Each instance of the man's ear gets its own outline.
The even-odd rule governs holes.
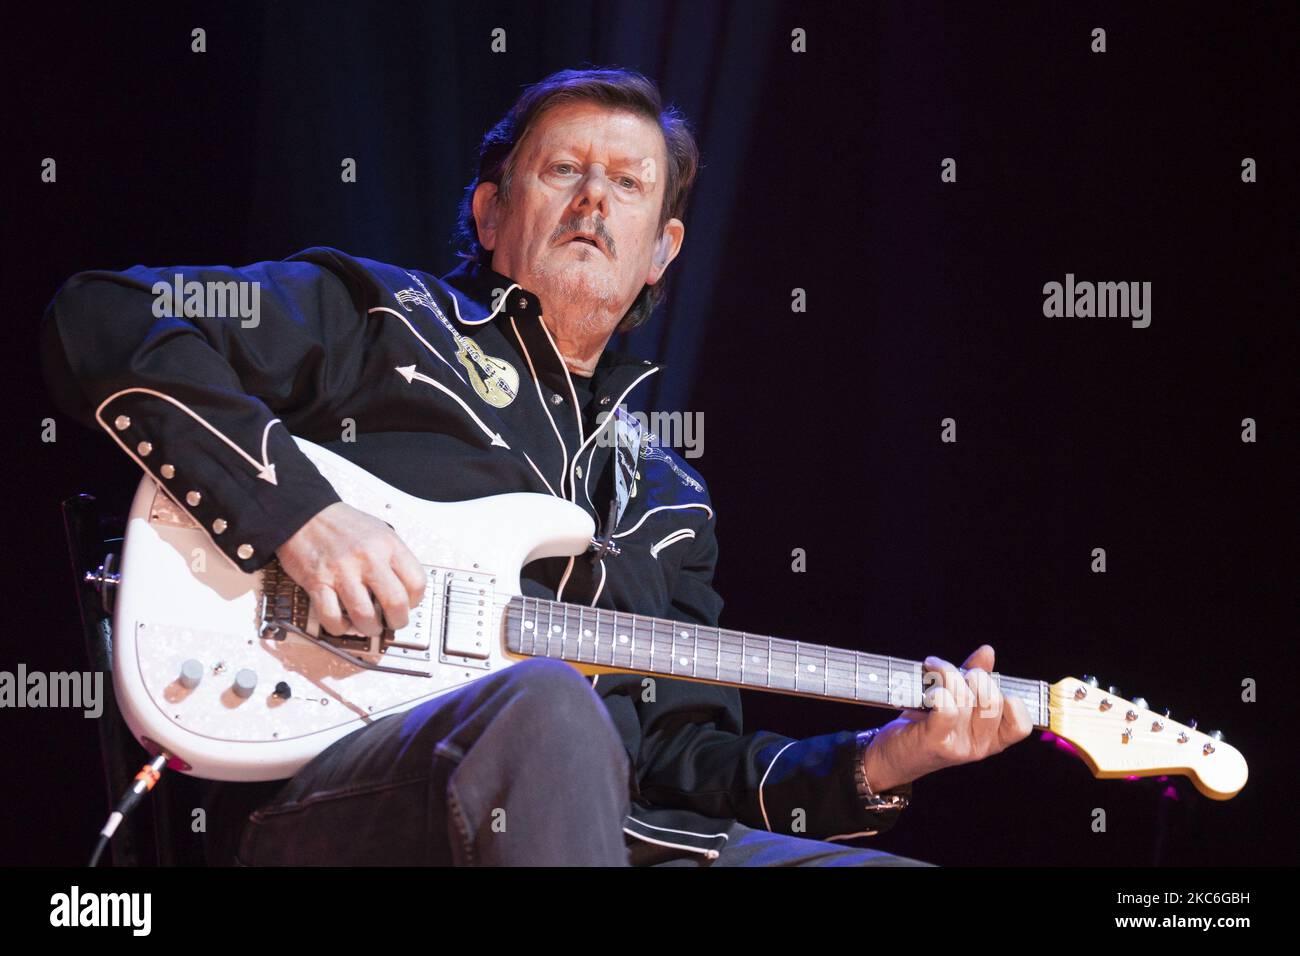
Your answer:
[[[658,281],[668,266],[677,256],[684,240],[684,224],[674,217],[667,222],[652,254],[651,265],[645,282],[652,285]]]
[[[496,242],[499,216],[499,190],[497,184],[489,182],[482,182],[475,189],[471,204],[480,244],[488,251],[493,251]]]

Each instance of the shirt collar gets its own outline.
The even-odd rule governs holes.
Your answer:
[[[442,277],[442,281],[463,294],[469,301],[470,308],[462,309],[458,317],[463,325],[479,325],[503,315],[513,317],[518,321],[526,317],[536,317],[540,322],[541,310],[540,298],[508,277],[501,274],[479,261],[465,259],[454,269]],[[622,366],[635,366],[643,370],[653,367],[662,370],[665,365],[606,348],[598,360],[592,382],[601,382],[610,371]]]

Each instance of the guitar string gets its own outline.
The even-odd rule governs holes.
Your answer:
[[[655,627],[696,628],[695,624],[667,619],[647,618],[628,612],[569,605],[549,599],[524,596],[528,600],[534,602],[531,619],[540,624],[540,611],[547,610],[548,628],[521,635],[519,652],[534,657],[552,657],[552,642],[559,639],[561,656],[568,653],[567,643],[578,640],[580,646],[574,655],[563,659],[617,668],[615,653],[604,665],[598,658],[588,659],[581,657],[581,639],[585,639],[594,644],[593,654],[598,656],[602,648],[616,652],[619,646],[612,641],[607,644],[599,640],[602,633],[608,633],[611,638],[625,626],[632,642],[626,649],[628,656],[628,667],[652,670],[669,677],[682,675],[660,671],[653,666],[655,656],[676,655],[676,645],[680,632],[669,635],[657,633]],[[724,631],[723,635],[711,634],[693,635],[688,639],[698,645],[699,641],[717,641],[720,655],[729,636],[730,643],[743,645],[746,639],[754,641],[758,650],[769,643],[768,654],[763,659],[764,671],[771,675],[775,668],[788,668],[775,676],[794,680],[793,688],[769,683],[765,684],[746,678],[743,650],[740,659],[741,666],[729,668],[739,676],[735,684],[754,690],[798,691],[849,703],[878,706],[888,709],[904,709],[886,700],[864,700],[859,694],[837,693],[840,689],[855,691],[863,686],[862,680],[848,681],[847,675],[839,676],[828,673],[821,680],[824,689],[820,693],[798,687],[799,678],[805,673],[800,667],[800,661],[826,660],[827,653],[859,658],[855,661],[831,658],[834,662],[848,666],[861,662],[862,658],[887,664],[886,669],[894,673],[912,675],[915,667],[924,664],[918,661],[833,647],[829,645],[808,644],[808,648],[819,648],[819,653],[801,654],[794,646],[803,643],[790,639],[772,637],[698,625],[705,630]],[[1051,685],[1036,679],[997,675],[999,687],[1004,693],[1019,697],[1032,712],[1040,712],[1045,703],[1048,713],[1044,717],[1061,712],[1070,701],[1053,701],[1049,695]],[[625,620],[590,621],[591,637],[575,638],[568,634],[567,612],[562,624],[554,625],[554,612],[557,607],[572,608],[584,615],[599,610],[602,614],[634,619],[630,624]],[[1078,708],[1071,715],[1072,721],[1103,722],[1115,726],[1115,717]],[[454,599],[442,605],[455,605],[459,609],[469,610],[483,606],[477,599]],[[503,597],[492,600],[494,606],[506,609],[517,596]],[[1196,734],[1201,732],[1149,711],[1154,719],[1161,719]],[[520,623],[528,619],[527,608],[521,605],[518,609]],[[523,650],[524,638],[534,646],[532,652]],[[720,657],[714,660],[715,670],[722,662]],[[1175,741],[1171,735],[1157,741]],[[540,641],[545,645],[540,651],[536,646]],[[1115,697],[1127,704],[1132,703],[1121,697]],[[739,641],[730,635],[743,635]],[[881,687],[887,697],[890,689]],[[670,648],[661,647],[666,642],[670,642]],[[561,627],[558,635],[552,627]],[[714,678],[725,682],[727,677]]]
[[[633,645],[627,648],[630,667],[639,667],[637,657],[646,659],[645,667],[652,670],[655,656],[677,655],[676,642],[680,639],[699,644],[716,642],[718,655],[714,660],[715,670],[720,670],[724,650],[740,645],[742,667],[730,666],[738,676],[737,685],[759,690],[817,692],[799,688],[799,678],[805,673],[800,663],[820,661],[854,668],[855,680],[826,669],[821,678],[823,689],[818,696],[849,702],[894,707],[888,700],[889,688],[880,688],[886,697],[884,701],[864,700],[855,692],[864,685],[857,675],[863,662],[871,662],[876,668],[883,662],[887,671],[910,674],[922,661],[808,643],[812,653],[803,653],[801,641],[641,615],[629,612],[567,604],[547,598],[524,595],[494,595],[490,598],[455,597],[435,603],[432,608],[453,613],[492,605],[494,609],[506,609],[516,600],[533,602],[534,620],[542,608],[548,611],[548,621],[553,619],[555,608],[564,608],[560,634],[530,635],[534,644],[543,635],[547,643],[546,649],[540,653],[534,650],[530,656],[551,656],[550,642],[558,636],[561,642],[561,657],[568,653],[567,642],[576,639],[580,645],[570,659],[577,663],[602,664],[598,657],[603,647],[611,649],[611,662],[602,666],[616,667],[617,645],[612,641],[607,645],[599,640],[600,632],[592,632],[593,659],[582,658],[582,641],[567,634],[569,615],[617,615],[620,619],[632,618],[632,624],[612,618],[605,621],[592,620],[590,628],[609,629],[611,638],[624,625],[632,636]],[[1045,718],[1061,710],[1069,701],[1053,701],[1050,695],[1051,685],[1041,680],[997,675],[998,685],[1002,693],[1018,697],[1033,711]],[[761,650],[766,644],[767,652],[763,662],[769,675],[767,684],[746,678],[743,662],[746,640],[753,640]],[[1072,710],[1071,719],[1113,723],[1115,717],[1080,708]],[[1197,730],[1146,708],[1153,718],[1199,734]],[[785,687],[770,682],[773,671],[779,679],[793,680],[794,687]],[[528,607],[522,603],[517,607],[521,622],[527,618]],[[681,639],[679,628],[695,629],[697,633]],[[692,676],[698,676],[698,657],[692,657]],[[1115,700],[1131,706],[1132,701],[1114,694]],[[652,644],[649,648],[635,646],[647,640]],[[674,633],[660,634],[659,626]],[[836,693],[841,688],[855,693]],[[670,644],[668,650],[660,646],[666,641]],[[670,668],[666,676],[674,676]]]
[[[901,665],[895,672],[909,674],[924,662],[810,643],[807,648],[817,648],[813,653],[805,653],[797,646],[805,643],[792,639],[761,635],[666,619],[645,617],[628,612],[566,604],[546,598],[521,596],[534,603],[534,615],[545,607],[551,619],[556,607],[572,608],[582,616],[599,613],[634,619],[631,624],[620,620],[591,621],[591,627],[609,631],[611,637],[625,625],[634,643],[650,641],[652,646],[628,646],[629,667],[644,666],[652,670],[655,656],[677,655],[676,643],[680,638],[679,628],[702,628],[707,633],[691,635],[683,640],[694,642],[717,643],[719,658],[714,660],[715,670],[727,664],[721,661],[721,654],[730,646],[740,645],[744,659],[744,640],[753,640],[760,650],[766,644],[768,652],[763,661],[769,674],[778,669],[777,678],[794,681],[792,688],[746,678],[744,666],[728,668],[738,674],[737,685],[758,690],[817,692],[799,688],[799,680],[804,673],[801,662],[823,661],[856,668],[866,660],[876,666],[883,661],[888,669]],[[1036,679],[997,675],[998,685],[1003,694],[1019,697],[1033,712],[1041,713],[1044,703],[1049,714],[1060,711],[1068,701],[1053,701],[1049,695],[1051,685]],[[839,690],[855,691],[863,687],[861,679],[849,680],[848,675],[826,670],[820,681],[824,689],[818,696],[854,703],[870,704],[896,709],[888,700],[889,688],[881,688],[886,700],[864,700],[858,693],[838,693]],[[583,658],[581,640],[568,635],[568,616],[573,613],[566,610],[561,633],[531,634],[534,647],[539,637],[545,639],[547,646],[541,653],[535,650],[529,656],[551,656],[550,642],[558,637],[561,642],[561,655],[568,653],[567,642],[578,639],[579,647],[570,659],[577,663],[603,664],[597,657],[604,647],[617,652],[618,644],[599,642],[600,632],[594,631],[589,639],[594,644],[593,659]],[[435,604],[433,608],[458,612],[487,606],[475,598],[454,597]],[[1115,717],[1080,708],[1072,713],[1072,719],[1113,723]],[[489,599],[494,608],[506,609],[520,595],[501,596]],[[1152,717],[1197,733],[1201,733],[1173,719],[1148,710]],[[527,619],[527,608],[520,605],[520,621]],[[614,654],[604,666],[618,667]],[[1115,699],[1129,705],[1133,702],[1116,695]],[[658,627],[678,633],[660,634]],[[691,676],[698,676],[698,667],[693,667]],[[645,659],[645,665],[639,665],[637,658]],[[666,676],[680,676],[668,670]],[[666,641],[671,646],[667,649],[661,647]],[[698,656],[691,663],[698,666]]]

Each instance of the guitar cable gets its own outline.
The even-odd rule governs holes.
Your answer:
[[[152,790],[157,783],[171,756],[162,751],[148,763],[144,765],[136,775],[132,784],[117,804],[101,831],[88,865],[90,867],[96,867],[101,856],[121,822],[141,801],[145,793]]]

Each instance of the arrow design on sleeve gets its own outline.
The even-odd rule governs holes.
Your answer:
[[[275,465],[269,462],[267,455],[267,443],[271,426],[279,422],[278,418],[270,420],[264,428],[261,443],[261,462],[246,452],[222,432],[182,402],[162,392],[143,387],[133,387],[120,390],[105,398],[97,408],[95,414],[102,427],[130,454],[130,450],[102,417],[101,413],[106,405],[121,395],[134,392],[146,394],[165,400],[186,413],[217,437],[243,458],[255,469],[257,477],[273,485],[278,486]]]

